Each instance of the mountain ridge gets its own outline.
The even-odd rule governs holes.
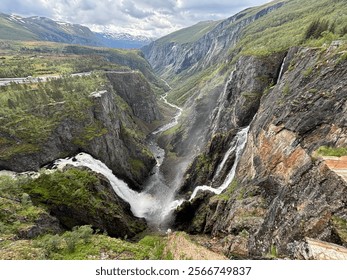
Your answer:
[[[151,42],[153,40],[144,36],[135,36],[126,33],[102,32],[94,32],[89,28],[80,24],[74,24],[53,20],[46,17],[35,16],[27,17],[23,17],[16,15],[11,15],[0,13],[0,39],[12,40],[35,40],[48,41],[72,44],[105,47],[130,49],[134,48],[138,49]]]

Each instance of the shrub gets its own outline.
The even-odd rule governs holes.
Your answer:
[[[339,157],[343,156],[347,156],[347,148],[342,147],[338,148],[329,147],[325,146],[321,146],[317,151],[318,154],[322,156],[335,156]]]
[[[321,37],[323,32],[328,30],[329,28],[329,21],[316,19],[309,25],[305,33],[304,37],[306,40],[309,39],[317,39]]]
[[[347,25],[346,25],[342,27],[340,31],[340,35],[343,36],[347,34]]]

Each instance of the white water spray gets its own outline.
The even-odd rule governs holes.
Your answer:
[[[127,184],[123,181],[117,178],[112,172],[105,164],[98,160],[94,159],[91,155],[85,153],[81,153],[76,156],[72,158],[64,159],[60,159],[54,162],[57,165],[58,169],[62,169],[65,165],[71,165],[77,167],[86,167],[97,173],[104,175],[110,182],[116,194],[131,205],[131,209],[134,215],[138,217],[145,217],[147,212],[156,204],[154,198],[147,194],[137,192],[129,188]]]

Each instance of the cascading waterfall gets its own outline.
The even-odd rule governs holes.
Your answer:
[[[235,175],[236,169],[238,165],[240,158],[245,146],[247,141],[247,137],[249,129],[249,126],[248,126],[237,133],[236,138],[236,142],[234,146],[230,148],[224,158],[226,158],[227,155],[230,150],[229,156],[231,152],[231,150],[236,150],[236,155],[234,163],[232,167],[221,186],[218,188],[213,188],[209,186],[199,186],[195,188],[189,200],[193,200],[196,196],[199,191],[208,191],[212,192],[216,194],[219,194],[228,187],[233,180]],[[217,170],[222,170],[223,167],[227,159],[223,160]],[[215,177],[219,176],[216,173]]]
[[[99,160],[95,159],[90,155],[85,153],[81,153],[72,158],[62,159],[56,160],[54,164],[60,169],[67,165],[71,165],[77,167],[86,167],[97,173],[100,173],[106,177],[110,182],[116,194],[131,205],[131,209],[134,215],[138,217],[144,217],[146,212],[149,211],[155,201],[149,194],[139,193],[129,188],[127,184],[123,181],[117,178],[107,166]]]
[[[236,147],[236,145],[232,145],[225,154],[221,163],[218,165],[217,170],[214,176],[214,177],[218,177],[223,168],[231,153],[235,151]]]
[[[285,56],[282,62],[280,70],[277,81],[277,85],[279,83],[282,77],[283,72],[284,68],[284,67],[286,60],[287,56],[286,58]]]

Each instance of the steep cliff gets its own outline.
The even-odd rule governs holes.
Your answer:
[[[113,72],[108,72],[107,76],[111,83],[114,90],[123,100],[129,104],[132,109],[132,113],[137,117],[142,120],[148,123],[152,123],[153,121],[160,120],[162,117],[157,105],[156,99],[149,84],[142,75],[138,72],[127,72],[121,73]]]
[[[76,154],[80,151],[86,152],[101,160],[111,168],[116,175],[130,183],[131,187],[138,188],[155,164],[155,160],[145,145],[145,132],[139,127],[155,120],[159,120],[160,116],[154,96],[148,84],[140,74],[135,72],[130,74],[118,73],[108,74],[109,79],[88,77],[69,78],[65,81],[53,81],[47,87],[54,87],[54,83],[61,83],[64,88],[70,81],[73,94],[59,95],[60,88],[56,89],[53,93],[56,102],[42,101],[40,96],[34,93],[28,93],[31,99],[30,103],[37,101],[36,109],[28,106],[30,114],[26,114],[13,128],[9,127],[11,120],[3,119],[2,144],[2,154],[0,160],[0,166],[4,169],[16,171],[36,170],[43,165],[51,162],[58,158]],[[95,86],[100,89],[95,92],[86,92],[89,88],[84,89],[83,86],[75,83],[94,83],[94,79],[100,79],[101,84]],[[41,131],[36,133],[31,129],[39,129],[34,123],[30,124],[26,121],[29,117],[42,124]],[[122,80],[125,75],[130,75],[137,83],[127,86],[123,84],[128,82]],[[18,93],[22,99],[13,102],[17,106],[8,110],[14,111],[28,101],[23,102],[22,93]],[[146,100],[145,104],[138,105],[142,98]],[[122,97],[126,98],[132,96],[125,101]],[[111,86],[117,84],[115,89]]]
[[[294,257],[297,245],[307,237],[338,244],[345,245],[344,226],[346,219],[346,192],[347,184],[345,180],[329,168],[323,159],[318,157],[315,152],[320,146],[343,147],[347,146],[346,99],[346,74],[345,45],[341,43],[333,43],[331,47],[323,49],[291,48],[287,54],[282,74],[276,85],[263,92],[258,110],[249,115],[248,110],[239,111],[240,90],[238,84],[229,82],[229,89],[220,105],[228,109],[227,116],[232,120],[213,123],[212,130],[217,131],[235,127],[238,119],[245,120],[238,125],[247,125],[251,121],[247,144],[240,161],[234,181],[225,192],[217,196],[200,198],[201,206],[190,208],[196,210],[189,225],[195,224],[195,228],[189,227],[192,232],[203,231],[223,239],[225,253],[230,256],[235,255],[246,257],[267,257],[285,256]],[[212,157],[214,148],[219,153],[218,147],[225,142],[224,137],[215,137],[205,154],[204,162],[209,164],[209,170],[216,170],[220,161]],[[211,176],[201,168],[191,168],[188,178],[199,178],[188,182],[190,187],[196,182],[200,184],[208,184]],[[246,69],[261,69],[254,59],[240,58],[239,62],[247,59],[249,63],[239,64],[239,73],[253,73]],[[235,118],[235,111],[241,112],[239,118]],[[282,59],[280,56],[277,60],[277,68]],[[251,116],[257,112],[252,122]],[[250,76],[253,82],[258,79]],[[277,71],[272,71],[275,78]],[[231,98],[234,102],[228,103]]]
[[[285,3],[277,1],[279,3],[272,3],[257,9],[251,9],[237,14],[221,22],[210,22],[208,26],[199,31],[204,35],[197,37],[196,33],[192,33],[190,37],[183,39],[179,36],[168,35],[142,48],[146,57],[156,72],[169,79],[174,74],[179,74],[184,71],[188,70],[189,75],[201,69],[209,66],[217,61],[222,62],[227,59],[227,51],[238,42],[246,26],[280,7]],[[196,27],[192,26],[192,31],[188,30],[182,30],[183,33],[196,32]],[[191,41],[191,38],[196,38],[196,41]]]

